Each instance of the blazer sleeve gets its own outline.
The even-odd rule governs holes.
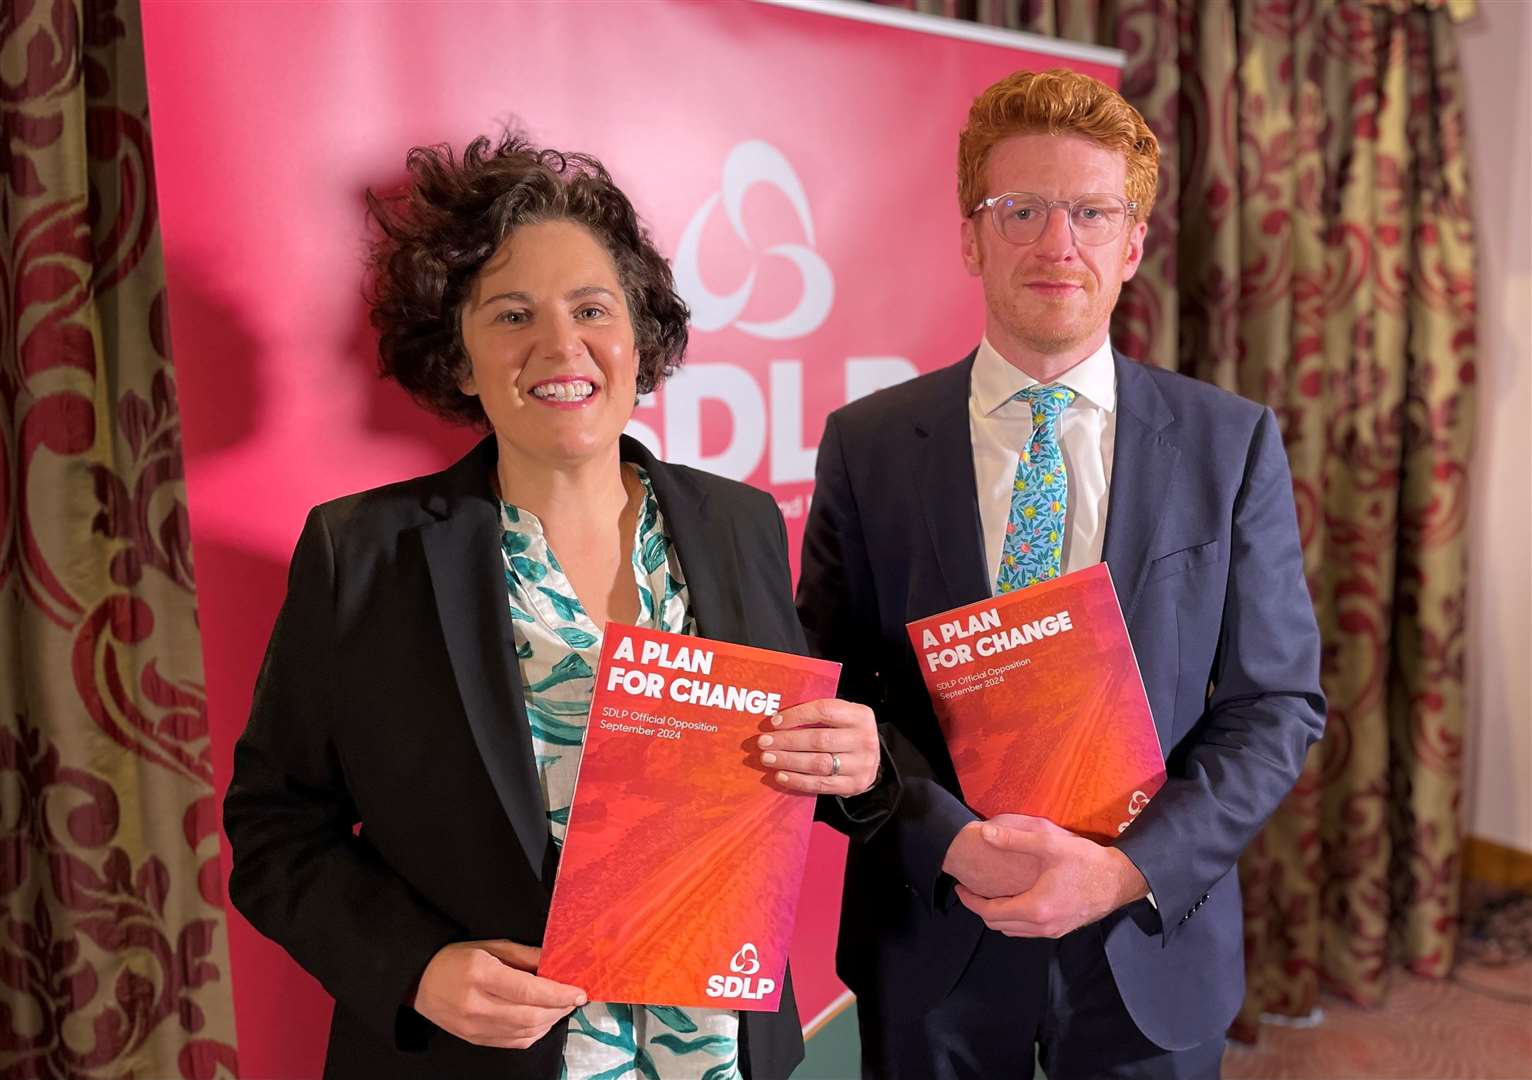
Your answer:
[[[830,414],[817,457],[815,489],[806,527],[797,603],[812,654],[843,663],[841,697],[870,706],[877,715],[883,748],[883,773],[869,793],[845,801],[857,817],[824,815],[830,825],[879,847],[900,870],[908,883],[934,907],[943,895],[941,865],[957,832],[978,817],[938,781],[929,762],[892,721],[901,703],[888,700],[887,681],[880,662],[881,623],[868,548],[846,459],[838,414]]]
[[[262,933],[279,944],[343,1006],[403,1051],[422,1050],[432,1027],[408,1006],[417,980],[434,953],[461,935],[459,927],[428,904],[353,830],[358,820],[334,736],[342,705],[339,699],[335,559],[331,534],[321,508],[310,513],[291,564],[287,596],[279,613],[256,685],[250,721],[235,748],[233,775],[224,805],[224,823],[232,850],[231,899],[238,910]]]
[[[1295,783],[1305,763],[1307,751],[1323,732],[1326,704],[1319,683],[1320,639],[1305,579],[1290,473],[1274,414],[1266,408],[1253,430],[1233,514],[1228,580],[1207,708],[1198,726],[1172,754],[1184,760],[1116,845],[1143,873],[1156,900],[1167,943],[1180,925],[1192,919],[1215,883],[1225,876]]]

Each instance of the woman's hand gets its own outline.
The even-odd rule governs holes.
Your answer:
[[[770,720],[774,730],[757,738],[761,767],[771,773],[780,787],[797,793],[849,796],[867,791],[879,775],[880,746],[874,713],[865,706],[838,699],[820,699],[786,709]]]
[[[557,1022],[588,999],[582,990],[536,976],[541,949],[504,940],[482,940],[449,944],[436,953],[422,974],[412,1006],[416,1012],[444,1030],[474,1044],[500,1048],[523,1049],[535,1044]]]

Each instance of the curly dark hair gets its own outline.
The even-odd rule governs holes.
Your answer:
[[[461,337],[460,310],[481,268],[517,227],[565,219],[587,227],[613,258],[634,328],[638,393],[650,393],[681,364],[688,340],[688,308],[674,290],[671,269],[651,241],[630,202],[596,158],[537,147],[512,131],[495,144],[482,135],[468,144],[459,163],[448,145],[413,147],[406,159],[411,179],[401,192],[386,197],[367,191],[368,209],[382,232],[369,252],[367,297],[372,325],[379,331],[380,374],[395,379],[420,404],[449,420],[486,428],[489,422],[478,398],[458,389],[469,362]]]

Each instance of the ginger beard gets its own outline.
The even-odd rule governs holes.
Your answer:
[[[1001,324],[1010,338],[1034,352],[1052,355],[1075,350],[1088,343],[1107,324],[1119,298],[1123,279],[1119,277],[1100,283],[1088,273],[1078,272],[1040,274],[1029,268],[1017,265],[1003,282],[994,275],[984,275],[984,293],[991,318]],[[1052,291],[1038,283],[1040,279],[1064,286]],[[1123,246],[1118,240],[1111,247]]]

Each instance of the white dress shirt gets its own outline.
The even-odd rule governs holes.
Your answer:
[[[1059,435],[1067,477],[1067,501],[1062,573],[1069,573],[1101,562],[1112,469],[1116,421],[1116,375],[1110,342],[1105,340],[1099,349],[1055,380],[1077,394],[1059,419]],[[993,593],[1000,563],[1020,452],[1033,435],[1032,407],[1025,401],[1011,400],[1017,392],[1038,383],[1002,358],[986,339],[981,342],[972,367],[969,404],[970,429],[988,578]]]

